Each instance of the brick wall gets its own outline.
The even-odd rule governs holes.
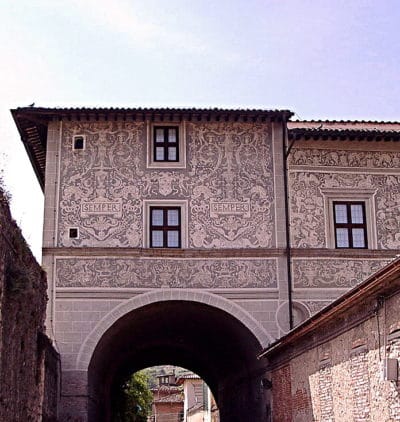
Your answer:
[[[48,371],[50,361],[57,361],[58,356],[44,334],[44,323],[46,304],[46,279],[44,273],[32,255],[17,226],[11,217],[6,198],[0,189],[0,369],[0,420],[9,422],[18,421],[42,421],[42,405],[46,384],[53,385],[57,377],[57,371]],[[52,399],[52,409],[48,408],[47,413],[49,417],[43,420],[55,421],[56,413],[55,401]],[[50,396],[55,391],[46,391]]]
[[[274,412],[273,413],[273,422],[290,422],[292,419],[292,411],[291,374],[291,368],[289,364],[273,372],[273,378],[274,382],[272,392],[272,400]]]
[[[341,315],[329,326],[316,328],[314,332],[301,340],[294,341],[290,346],[270,356],[273,397],[272,410],[274,422],[294,421],[299,422],[324,422],[335,421],[350,422],[396,421],[400,420],[400,381],[384,380],[382,373],[384,358],[393,358],[400,362],[400,290],[389,295],[376,308],[378,301],[366,301],[359,307],[355,306],[347,314]],[[354,323],[354,316],[360,317],[363,311],[365,315],[358,323]]]

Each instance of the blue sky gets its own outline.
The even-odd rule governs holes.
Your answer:
[[[36,256],[40,257],[43,199],[8,110],[34,102],[39,106],[203,106],[283,108],[294,110],[301,119],[352,119],[399,120],[400,76],[400,1],[396,0],[230,0],[211,1],[147,0],[1,0],[0,5],[0,54],[0,165],[3,169],[6,185],[13,195],[12,210]]]

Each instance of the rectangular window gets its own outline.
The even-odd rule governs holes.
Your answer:
[[[155,126],[154,129],[153,150],[154,156],[153,158],[155,162],[179,162],[179,132],[178,127],[172,126]]]
[[[155,248],[181,248],[181,211],[180,207],[150,207],[150,247]]]
[[[333,204],[334,228],[335,232],[335,242],[336,248],[367,248],[367,231],[365,207],[364,202],[338,202],[334,201]]]

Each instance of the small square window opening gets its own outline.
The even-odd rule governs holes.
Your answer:
[[[69,228],[69,238],[75,239],[78,238],[79,233],[78,228]]]
[[[83,136],[75,136],[73,142],[73,146],[74,150],[83,150],[84,148],[84,144],[85,144]]]

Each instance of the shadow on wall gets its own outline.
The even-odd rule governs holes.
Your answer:
[[[34,258],[19,229],[11,216],[8,203],[7,196],[4,191],[0,188],[0,330],[0,421],[56,421],[58,396],[59,357],[45,333],[44,323],[47,298],[46,294],[47,286],[45,274]]]

